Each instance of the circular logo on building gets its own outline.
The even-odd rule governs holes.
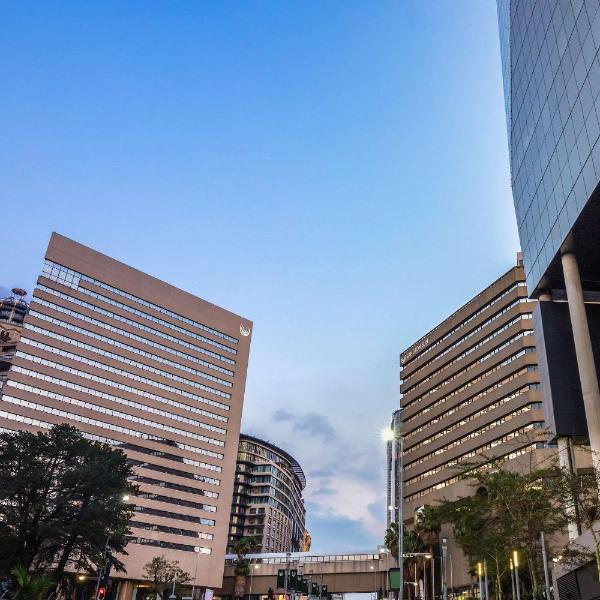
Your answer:
[[[251,331],[251,329],[249,328],[245,328],[243,324],[241,324],[240,327],[240,332],[242,336],[246,337],[250,335]]]

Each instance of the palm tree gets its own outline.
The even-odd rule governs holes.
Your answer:
[[[424,556],[413,556],[403,561],[403,578],[405,582],[412,582],[421,578],[425,567]],[[403,530],[403,549],[404,553],[425,553],[426,548],[418,534],[414,531]],[[398,523],[392,522],[385,532],[384,543],[392,555],[397,559],[399,550],[398,546],[399,532]],[[411,593],[412,586],[409,586],[409,598],[417,596],[416,589]]]
[[[17,584],[17,591],[12,595],[13,600],[42,600],[53,585],[53,581],[43,575],[37,576],[30,574],[26,568],[20,566],[14,568],[11,572]]]
[[[250,572],[250,564],[246,556],[248,553],[252,553],[257,547],[256,539],[244,537],[239,540],[235,545],[234,550],[237,555],[234,572],[235,576],[234,591],[234,598],[243,598],[246,586],[246,579]]]

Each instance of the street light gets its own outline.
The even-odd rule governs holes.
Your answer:
[[[477,565],[477,569],[479,585],[480,596],[480,600],[484,600],[483,591],[482,577],[483,571],[482,563],[478,561]]]
[[[520,594],[519,573],[519,567],[518,554],[517,550],[513,550],[513,563],[514,567],[515,579],[516,594],[517,600],[521,600]]]
[[[259,564],[254,564],[256,565],[252,565],[252,567],[250,571],[250,584],[249,591],[248,600],[251,600],[252,591],[253,571],[259,568]]]

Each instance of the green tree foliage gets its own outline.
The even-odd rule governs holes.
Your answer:
[[[47,596],[49,591],[53,586],[53,581],[44,575],[38,576],[31,574],[28,570],[20,566],[14,568],[11,572],[16,584],[16,590],[11,597],[12,600],[43,600]]]
[[[592,551],[585,547],[571,543],[562,553],[565,560],[571,562],[575,567],[595,559],[598,579],[600,582],[600,526],[599,522],[600,512],[599,486],[600,474],[597,469],[591,468],[572,473],[567,468],[561,468],[554,482],[556,495],[564,507],[567,518],[571,521],[578,519],[584,531],[589,531],[593,541],[593,547]]]
[[[556,490],[558,470],[554,467],[543,469],[532,469],[524,473],[504,469],[502,464],[488,463],[465,472],[463,476],[471,481],[475,493],[455,501],[443,501],[435,510],[440,521],[452,524],[455,539],[470,561],[473,573],[477,562],[487,561],[489,574],[494,582],[496,598],[502,598],[503,588],[511,586],[503,581],[508,575],[510,557],[513,549],[518,549],[521,563],[528,575],[526,579],[530,582],[532,596],[538,596],[540,592],[539,582],[543,579],[540,535],[543,530],[548,540],[554,532],[564,529],[566,522],[564,507],[557,496]]]
[[[153,583],[154,591],[164,600],[168,598],[174,582],[177,584],[183,584],[189,582],[191,578],[190,574],[181,569],[177,560],[170,561],[163,555],[155,557],[143,566],[143,572],[146,578]]]
[[[62,581],[67,566],[72,566],[77,570],[93,570],[101,564],[107,538],[109,551],[125,552],[128,522],[132,514],[131,507],[123,502],[123,495],[135,493],[136,487],[129,482],[132,471],[124,453],[105,444],[89,441],[76,429],[67,425],[56,425],[47,433],[18,432],[0,434],[0,536],[3,542],[0,546],[0,575],[5,577],[17,566],[36,572],[49,572],[56,581]],[[113,562],[117,570],[123,570],[123,564],[115,558]]]

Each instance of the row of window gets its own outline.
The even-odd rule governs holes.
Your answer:
[[[189,486],[152,478],[136,474],[129,479],[136,482],[179,491],[191,494],[200,495],[210,497],[215,499],[219,497],[219,493]]]
[[[215,520],[202,517],[197,517],[190,515],[161,510],[144,506],[135,506],[134,509],[136,513],[146,514],[166,518],[201,524],[207,526],[215,526]]]
[[[175,550],[189,552],[197,552],[196,547],[185,544],[180,544],[168,541],[145,538],[139,537],[127,536],[128,543],[158,547],[171,550]],[[207,554],[211,552],[203,552]]]
[[[129,339],[133,339],[142,343],[159,349],[187,360],[190,355],[165,345],[96,319],[75,311],[36,297],[35,302],[46,307],[57,311],[61,313],[120,335]],[[232,387],[232,383],[205,373],[201,371],[195,372],[204,378],[221,384],[228,387]],[[229,394],[207,386],[203,388],[222,397],[230,398]],[[38,316],[37,311],[31,310],[34,316]],[[99,339],[106,340],[102,335]],[[187,343],[181,342],[185,347]],[[194,346],[193,349],[198,349]]]
[[[129,421],[172,433],[210,444],[220,446],[225,446],[224,442],[210,437],[177,428],[169,425],[108,408],[89,402],[80,400],[54,392],[10,380],[5,384],[9,387],[12,387],[38,395],[43,396],[69,404],[104,414],[109,415]],[[219,459],[223,459],[223,454],[199,448],[197,448],[199,453]]]
[[[437,400],[410,417],[406,418],[402,423],[406,424],[413,420],[443,404],[470,387],[488,377],[495,372],[522,356],[524,352],[520,352],[515,355],[511,356],[492,368],[465,383],[451,392]],[[508,376],[486,388],[472,398],[477,399],[486,395],[496,389],[503,387],[516,378],[527,373],[527,372],[537,370],[537,366],[531,365],[512,373]],[[426,423],[406,434],[404,439],[406,439],[428,427],[430,423],[434,423],[443,418],[443,415],[440,416]]]
[[[540,424],[543,427],[543,423],[532,423],[504,435],[463,454],[449,462],[445,463],[426,472],[411,478],[405,479],[405,484],[411,484],[444,470],[452,468],[468,459],[473,458],[482,452],[493,448],[531,430],[540,428]],[[485,428],[489,431],[495,424],[490,424],[493,426]],[[452,444],[447,447],[450,447],[460,444]]]
[[[506,348],[512,345],[520,339],[533,335],[533,331],[529,330],[519,333],[495,348],[491,351],[483,355],[475,361],[442,381],[434,387],[427,390],[406,404],[405,409],[422,400],[426,397],[449,384],[456,379],[462,377],[466,372],[471,370]],[[530,347],[522,350],[522,355],[529,352],[534,353],[536,347]]]
[[[475,438],[531,410],[531,405],[526,405],[515,410],[479,428],[464,435],[459,438],[448,443],[424,455],[410,463],[410,468],[414,468],[416,465],[421,464],[430,460],[434,457],[445,453],[451,449],[464,444],[468,440]],[[464,421],[466,422],[471,421],[472,417]],[[451,463],[446,463],[446,467]],[[405,467],[409,467],[408,463]]]
[[[189,472],[190,471],[184,471],[170,467],[141,461],[134,459],[129,459],[130,464],[137,467],[188,479],[191,479],[205,483],[212,484],[218,486],[220,485],[220,480],[203,475]],[[184,461],[184,464],[191,464],[187,461]],[[169,459],[169,456],[163,457]]]
[[[149,320],[170,329],[191,337],[208,344],[230,352],[233,352],[229,347],[225,345],[210,339],[191,330],[179,326],[149,314],[138,309],[117,301],[109,297],[84,287],[75,288],[81,293],[105,303],[119,308],[128,312]],[[49,279],[53,279],[51,276]]]
[[[11,370],[38,379],[60,385],[66,388],[75,390],[127,406],[158,415],[197,427],[225,435],[227,430],[172,412],[160,409],[141,403],[129,400],[88,387],[14,365]],[[128,386],[122,387],[114,382],[47,360],[20,352],[21,357],[36,363],[51,367],[51,368],[109,385],[127,390]],[[173,401],[164,403],[188,410],[187,406]],[[153,398],[162,402],[166,400],[159,397]]]
[[[405,393],[407,393],[412,389],[432,379],[445,370],[465,357],[487,344],[491,340],[507,331],[511,327],[525,318],[530,318],[532,317],[531,313],[525,313],[516,317],[484,338],[474,345],[470,347],[431,373],[425,378],[417,382],[409,388],[405,389]]]
[[[124,427],[115,424],[59,409],[39,404],[7,395],[3,393],[2,400],[11,404],[25,407],[42,412],[55,415],[64,418],[110,430],[140,438],[156,441],[162,441],[160,437]],[[196,466],[206,469],[221,472],[221,467],[217,465],[197,462]],[[206,454],[208,451],[186,445],[178,445],[178,447],[182,447],[187,450],[201,454]],[[14,382],[7,382],[16,387],[22,386]]]
[[[47,351],[117,375],[174,393],[223,410],[229,410],[229,406],[220,402],[165,384],[159,381],[142,376],[127,370],[120,369],[49,345],[26,338],[21,338],[20,342],[28,344]],[[43,334],[51,338],[59,340],[82,348],[82,343],[53,332],[39,328],[28,322],[27,329]],[[156,369],[148,369],[170,379],[195,387],[204,387],[196,382]],[[227,417],[210,412],[205,412],[204,415],[219,420],[227,422]],[[109,354],[97,347],[96,352],[102,355]],[[113,354],[110,358],[115,358],[118,356]]]
[[[238,344],[238,339],[218,330],[179,314],[166,308],[143,299],[93,278],[48,260],[46,259],[43,270],[43,274],[50,279],[71,287],[78,289],[79,280],[85,281],[107,290],[115,294],[133,301],[161,313],[210,333],[215,336],[235,344]],[[152,315],[142,313],[146,318],[153,319]],[[131,308],[127,305],[123,305],[124,307]]]
[[[483,322],[478,326],[462,337],[455,341],[443,351],[433,357],[416,370],[404,376],[403,379],[405,382],[416,375],[420,372],[430,367],[433,363],[449,353],[461,344],[489,326],[489,325],[521,303],[529,302],[529,298],[519,298],[508,305]],[[529,314],[531,319],[530,313],[523,314],[523,318],[527,318],[526,314]]]
[[[449,486],[450,485],[459,481],[461,477],[456,475],[439,483],[404,497],[404,502],[409,502],[421,497],[425,496],[432,492]],[[530,444],[526,446],[499,457],[502,461],[507,461],[532,451],[537,447],[537,444]]]
[[[40,284],[36,289],[44,292],[101,315],[107,317],[112,320],[121,322],[140,330],[162,338],[197,351],[206,350],[201,347],[177,337],[129,318],[103,308],[95,304],[81,300],[78,298]],[[199,336],[200,340],[234,355],[238,352],[236,350],[203,337]],[[221,355],[217,354],[218,358]]]
[[[462,419],[449,425],[418,443],[408,449],[404,452],[405,456],[411,453],[421,447],[427,445],[461,427],[467,423],[509,402],[530,390],[531,386],[527,385],[507,395],[484,407],[466,416]],[[431,424],[444,420],[445,421],[449,415],[453,414],[464,407],[473,403],[478,399],[479,395],[469,399],[458,405],[431,422]],[[407,466],[408,462],[404,464]]]
[[[159,525],[133,520],[129,522],[129,526],[133,528],[155,531],[186,537],[196,537],[199,539],[203,539],[210,540],[214,539],[214,535],[209,533],[200,532],[174,527]],[[206,550],[210,550],[207,547]],[[204,553],[210,553],[209,551]]]
[[[520,287],[526,287],[526,282],[518,282],[508,288],[500,294],[493,298],[479,309],[446,333],[434,343],[429,346],[421,352],[412,354],[409,358],[404,360],[400,366],[407,366],[411,361],[424,356],[459,330],[484,312],[494,304],[514,290]],[[438,325],[427,335],[431,336],[442,325]],[[447,319],[451,319],[456,313],[467,306],[466,304]],[[474,302],[480,294],[467,303]],[[480,292],[484,293],[486,290]]]
[[[177,505],[192,508],[209,512],[216,512],[217,506],[187,500],[163,495],[150,492],[140,492],[136,494],[137,498],[145,499]]]
[[[164,453],[158,453],[149,448],[137,446],[133,444],[125,443],[103,436],[82,431],[83,436],[88,439],[130,450],[146,453],[151,453],[156,456],[170,460],[181,462],[181,457]],[[129,459],[129,463],[136,466],[202,482],[214,485],[220,485],[220,480],[206,476],[170,468]],[[134,475],[131,479],[143,483],[153,484],[186,492],[217,498],[218,493],[155,479]],[[0,417],[7,420],[25,424],[44,429],[50,429],[54,424],[38,419],[0,410]],[[202,468],[210,468],[215,466],[188,459],[185,463]]]
[[[83,329],[65,321],[60,321],[46,315],[42,315],[32,310],[33,316],[45,321],[49,321],[69,330],[74,331],[124,350],[133,354],[137,354],[169,366],[201,376],[206,375],[203,371],[199,371],[181,363],[173,361],[148,351],[93,332],[88,329]],[[66,337],[56,333],[56,339],[64,338],[66,342],[91,351],[137,367],[144,370],[153,370],[147,363],[141,363],[121,355],[113,353],[93,345]],[[233,377],[234,372],[187,353],[169,349],[170,353],[175,353],[180,357],[195,363]],[[35,332],[41,328],[26,322],[25,328]],[[45,329],[40,331],[45,334]]]

